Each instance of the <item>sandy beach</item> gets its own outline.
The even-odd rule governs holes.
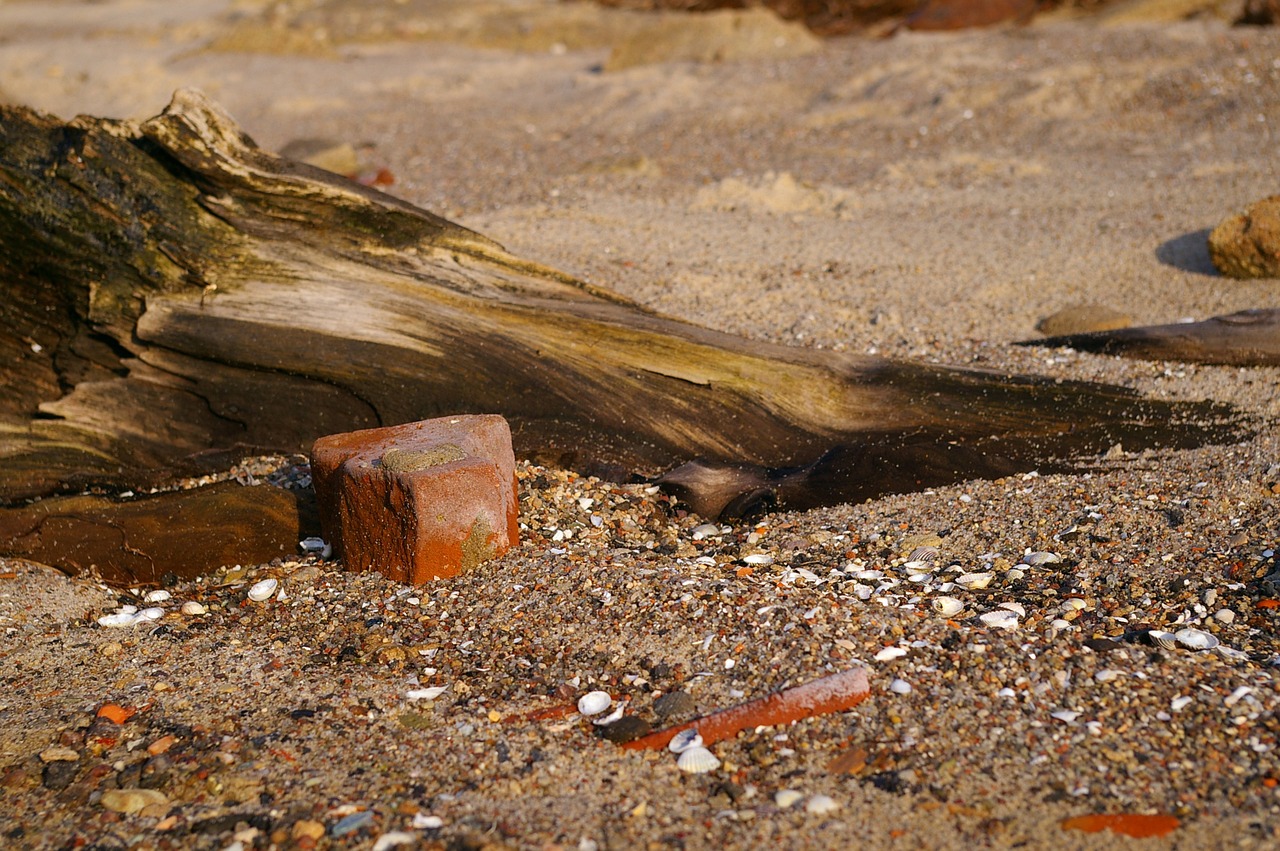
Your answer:
[[[974,848],[1265,848],[1280,845],[1280,638],[1280,370],[1149,362],[1010,344],[1038,337],[1037,323],[1075,305],[1154,325],[1280,304],[1280,280],[1226,280],[1212,268],[1204,237],[1220,220],[1280,187],[1280,30],[1236,27],[1211,14],[1187,22],[1051,15],[1022,28],[821,40],[759,12],[714,24],[540,0],[270,3],[247,0],[30,2],[0,4],[0,99],[56,114],[148,118],[182,86],[205,90],[269,151],[316,137],[350,147],[360,170],[392,179],[386,191],[659,312],[752,339],[1023,374],[1114,383],[1154,398],[1229,402],[1251,419],[1239,444],[1136,453],[1119,446],[1072,475],[1026,474],[734,524],[708,524],[643,484],[614,484],[527,463],[520,465],[521,547],[465,576],[414,589],[307,557],[225,571],[168,588],[164,601],[16,560],[0,560],[0,834],[14,848]],[[572,709],[584,693],[601,689],[656,729],[857,666],[867,667],[873,693],[850,711],[745,732],[710,748],[721,764],[705,774],[681,772],[672,753],[623,751]],[[1173,833],[1146,841],[1064,828],[1064,820],[1095,814],[1175,816]],[[164,608],[161,620],[121,630],[97,623],[124,604]],[[1206,635],[1209,649],[1152,641],[1149,631]],[[301,458],[250,461],[231,474],[264,476]],[[134,710],[120,725],[94,718],[104,703]],[[263,578],[278,579],[278,594],[257,602],[247,592]],[[129,805],[115,791],[153,791]]]

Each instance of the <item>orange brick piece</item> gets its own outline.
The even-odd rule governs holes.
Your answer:
[[[322,437],[312,447],[312,473],[324,536],[349,570],[376,570],[394,580],[418,584],[453,575],[502,554],[518,542],[517,492],[510,430],[504,418],[494,415],[468,415],[442,418]]]

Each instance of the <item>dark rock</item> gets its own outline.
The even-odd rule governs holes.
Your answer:
[[[510,430],[504,418],[494,415],[449,417],[325,437],[315,442],[312,455],[313,478],[325,536],[350,570],[377,570],[393,580],[418,584],[448,577],[502,554],[518,541],[517,498]]]
[[[1213,229],[1208,238],[1210,256],[1216,268],[1225,276],[1240,279],[1267,278],[1280,278],[1280,195],[1273,195],[1252,204],[1242,212],[1226,219]]]
[[[610,724],[597,728],[600,736],[609,741],[618,744],[623,744],[637,739],[649,734],[652,730],[651,725],[643,719],[636,716],[626,716]]]
[[[653,712],[660,719],[664,720],[669,718],[690,715],[696,711],[695,701],[689,693],[682,691],[675,691],[664,694],[653,702]]]
[[[79,770],[79,764],[75,762],[62,761],[48,763],[44,769],[42,782],[45,787],[51,790],[60,791],[69,787],[74,780]]]
[[[1272,26],[1280,24],[1280,0],[1246,0],[1240,17],[1234,22],[1238,25]]]

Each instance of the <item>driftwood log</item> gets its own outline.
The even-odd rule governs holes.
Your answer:
[[[1018,345],[1074,348],[1079,350],[1146,360],[1165,360],[1218,365],[1243,366],[1280,366],[1280,308],[1248,310],[1212,317],[1203,321],[1127,328],[1052,337],[1023,342]]]
[[[19,107],[0,107],[0,362],[6,392],[0,400],[0,502],[9,505],[95,486],[109,490],[152,485],[260,451],[305,451],[318,435],[462,412],[502,413],[511,423],[519,455],[582,469],[650,475],[675,467],[661,481],[708,517],[783,503],[801,508],[1055,464],[1111,446],[1186,446],[1229,437],[1236,426],[1225,407],[1154,402],[1113,387],[1004,376],[753,342],[666,318],[551,269],[512,256],[493,241],[388,195],[261,150],[221,110],[196,91],[184,91],[158,117],[135,123],[83,117],[67,122]],[[40,531],[24,520],[6,537],[31,541]]]

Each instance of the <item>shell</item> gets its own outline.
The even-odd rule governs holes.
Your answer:
[[[965,609],[965,604],[961,601],[953,597],[946,596],[942,596],[933,599],[930,603],[932,609],[939,614],[948,617],[958,614]]]
[[[1022,558],[1021,563],[1034,567],[1049,564],[1060,563],[1062,560],[1060,556],[1052,552],[1040,551],[1026,554]]]
[[[206,606],[201,603],[194,601],[188,601],[183,604],[181,608],[182,614],[190,616],[196,616],[206,614],[208,610]]]
[[[1084,599],[1076,597],[1072,597],[1062,601],[1061,608],[1062,612],[1078,611],[1086,609],[1088,605]]]
[[[610,707],[614,701],[607,692],[597,690],[589,692],[581,697],[576,705],[579,713],[585,716],[597,715]]]
[[[806,803],[805,810],[811,814],[827,814],[839,810],[840,804],[829,796],[822,794],[812,796]]]
[[[906,681],[896,677],[890,684],[889,689],[893,694],[904,695],[911,693],[913,687]]]
[[[1181,710],[1194,701],[1193,697],[1184,695],[1174,698],[1171,702],[1171,707],[1172,711],[1177,712]]]
[[[277,590],[279,583],[277,579],[269,578],[260,581],[254,584],[250,589],[247,596],[251,600],[257,602],[263,602],[270,598]]]
[[[592,723],[597,726],[609,726],[622,718],[626,709],[627,701],[624,700],[618,703],[617,707],[608,715],[597,719],[593,719]]]
[[[692,746],[680,754],[676,766],[682,771],[689,773],[708,773],[720,767],[721,762],[713,753],[703,746]]]
[[[1175,649],[1177,646],[1177,637],[1172,633],[1160,630],[1150,630],[1147,634],[1150,641],[1156,646],[1166,649]]]
[[[433,686],[431,687],[408,690],[405,694],[406,698],[411,701],[424,700],[433,700],[447,690],[448,686]]]
[[[135,616],[139,622],[146,620],[157,620],[163,618],[165,613],[163,609],[158,607],[150,607],[138,612]]]
[[[757,553],[742,557],[743,564],[754,566],[762,566],[772,564],[774,560],[772,555],[765,553]]]
[[[171,597],[171,593],[163,589],[156,589],[146,594],[143,601],[150,603],[156,603],[168,601]]]
[[[1173,635],[1176,641],[1184,646],[1194,650],[1205,650],[1217,647],[1220,643],[1218,639],[1210,633],[1190,628],[1184,628]]]
[[[793,806],[797,803],[804,797],[801,792],[791,789],[781,789],[776,792],[774,797],[775,803],[780,809],[787,809]]]
[[[907,563],[914,563],[933,564],[940,558],[940,549],[935,546],[918,546],[910,553],[907,559]]]
[[[883,662],[903,657],[908,653],[907,649],[897,646],[890,646],[882,649],[876,653],[874,659]]]
[[[134,625],[138,620],[137,613],[120,611],[109,615],[102,616],[97,619],[97,623],[101,626],[111,628],[125,627]]]
[[[955,578],[954,582],[958,585],[967,589],[981,589],[987,587],[994,577],[994,574],[989,572],[977,572],[963,574]]]
[[[1015,602],[1007,602],[999,604],[999,608],[1013,612],[1020,617],[1026,617],[1026,612],[1025,607],[1019,603]]]
[[[695,728],[689,728],[678,733],[672,738],[668,744],[668,750],[673,753],[678,754],[695,747],[701,747],[703,744],[703,739]]]
[[[1011,630],[1017,628],[1018,624],[1018,615],[1014,612],[1004,609],[998,609],[993,611],[982,614],[978,619],[984,624],[990,627]]]

